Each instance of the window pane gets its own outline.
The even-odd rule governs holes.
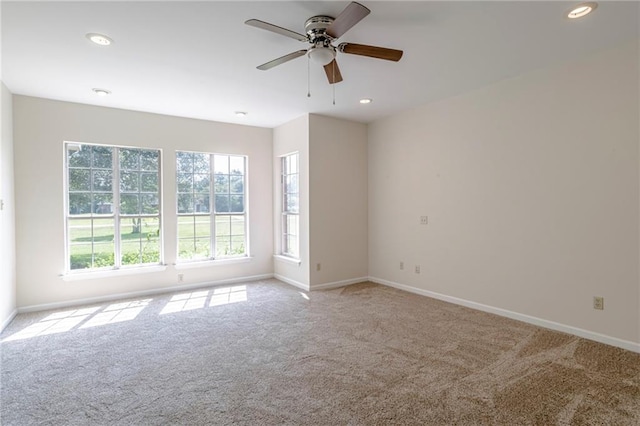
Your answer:
[[[139,191],[139,173],[135,171],[133,172],[121,171],[120,176],[120,190],[126,192],[135,192]]]
[[[68,162],[69,167],[90,167],[91,163],[91,147],[86,145],[85,145],[81,147],[81,149],[76,151],[67,149]]]
[[[140,150],[140,168],[141,170],[157,172],[159,168],[159,151],[153,150]]]
[[[92,170],[93,182],[93,191],[112,191],[112,170]]]
[[[217,237],[216,240],[216,257],[224,256],[228,256],[230,253],[230,237]]]
[[[299,175],[295,174],[294,175],[290,175],[286,176],[285,183],[285,192],[290,193],[297,193],[298,191],[298,176]]]
[[[92,239],[92,220],[88,218],[86,219],[73,219],[69,220],[69,240],[71,245],[78,244],[87,243],[91,243]]]
[[[86,193],[77,194],[79,193],[70,193],[69,196],[69,214],[87,214],[91,212],[91,196]]]
[[[159,200],[157,194],[140,194],[141,206],[141,214],[157,214],[159,211]]]
[[[69,169],[69,191],[91,191],[91,175],[89,169]]]
[[[297,236],[292,235],[288,235],[286,238],[287,242],[287,253],[294,257],[298,257],[298,249]]]
[[[210,216],[195,216],[195,233],[198,238],[206,237],[209,238],[211,234],[211,220]]]
[[[230,203],[228,195],[216,195],[215,198],[215,211],[218,212],[229,212]]]
[[[198,154],[193,154],[194,160],[193,172],[197,173],[210,174],[210,154],[196,153]]]
[[[244,166],[245,158],[240,156],[231,156],[229,157],[230,163],[230,174],[235,175],[244,175]]]
[[[244,236],[233,236],[231,238],[230,255],[241,255],[245,254],[245,240]]]
[[[242,195],[231,195],[230,197],[231,207],[230,212],[240,213],[244,212],[244,196]]]
[[[210,243],[210,237],[204,238],[199,238],[195,240],[195,251],[193,257],[195,259],[199,259],[208,258],[211,256]]]
[[[146,192],[159,192],[158,179],[158,173],[142,173],[140,176],[141,191]]]
[[[218,194],[228,194],[229,192],[229,176],[220,174],[216,174],[215,177],[215,193]]]
[[[121,219],[121,260],[123,265],[158,263],[160,258],[159,235],[159,218],[138,218]]]
[[[223,155],[214,155],[214,171],[217,175],[218,173],[222,174],[229,174],[229,156]]]
[[[285,210],[291,212],[297,213],[299,209],[298,208],[298,198],[297,194],[286,194],[285,199],[286,197],[286,201]]]
[[[284,232],[291,235],[298,235],[298,216],[296,215],[286,215],[285,224],[286,222],[286,228]]]
[[[144,218],[142,221],[142,234],[141,238],[142,242],[142,263],[146,264],[153,263],[160,263],[160,240],[159,236],[160,232],[159,222],[159,218]]]
[[[195,208],[195,212],[200,213],[210,213],[210,197],[208,193],[204,194],[195,194],[194,197]]]
[[[184,260],[188,260],[192,259],[195,254],[195,241],[192,239],[182,239],[178,241],[178,255],[179,259]]]
[[[230,192],[233,194],[243,194],[244,192],[244,177],[242,176],[232,176],[234,175],[230,176]]]
[[[237,236],[246,234],[245,233],[245,217],[243,216],[231,216],[231,234]]]
[[[92,198],[93,200],[92,205],[94,214],[113,214],[113,195],[110,193],[95,193]]]
[[[216,216],[215,221],[215,231],[217,237],[224,236],[229,236],[231,232],[231,216]]]
[[[139,197],[137,194],[121,194],[120,201],[120,206],[121,214],[139,214],[140,210]]]
[[[72,244],[70,247],[70,270],[86,269],[92,267],[92,246],[89,242],[89,244]]]
[[[193,195],[189,194],[179,194],[177,198],[178,204],[178,213],[193,213],[194,209],[194,204]]]
[[[188,216],[186,217],[178,217],[178,238],[182,239],[187,238],[193,238],[195,234],[195,222],[194,224],[196,218],[192,216]]]
[[[193,173],[193,154],[185,152],[176,152],[176,159],[177,171],[180,173]]]
[[[135,149],[125,149],[121,148],[119,151],[120,161],[120,166],[121,170],[139,170],[139,160],[140,154],[139,150]]]
[[[194,192],[205,193],[209,193],[210,189],[210,174],[196,174],[193,176],[194,184]]]
[[[113,161],[112,162],[113,156],[112,157],[113,148],[109,147],[93,146],[92,149],[92,165],[94,168],[111,169]]]
[[[183,193],[188,193],[192,192],[193,188],[193,174],[179,173],[177,176],[177,180],[178,192]]]
[[[111,217],[107,219],[93,219],[93,242],[104,243],[112,243],[114,240],[114,221]]]
[[[113,240],[109,241],[111,242],[94,244],[93,251],[94,249],[93,258],[93,267],[96,268],[112,267],[115,265],[114,248],[114,244]]]
[[[293,154],[287,157],[291,160],[290,161],[288,171],[289,174],[297,173],[299,172],[298,165],[298,154]]]

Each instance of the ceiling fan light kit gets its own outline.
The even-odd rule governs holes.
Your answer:
[[[306,20],[305,25],[306,35],[262,21],[255,19],[246,20],[245,24],[311,44],[307,49],[296,51],[258,66],[257,68],[264,71],[306,54],[310,60],[324,67],[329,83],[333,84],[343,81],[336,59],[337,52],[393,61],[398,62],[404,53],[400,50],[343,42],[334,47],[333,42],[338,39],[370,13],[369,9],[356,2],[352,2],[335,18],[323,15],[314,16]]]

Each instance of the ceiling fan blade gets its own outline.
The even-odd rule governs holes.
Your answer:
[[[283,56],[263,64],[257,67],[257,69],[262,70],[267,70],[296,58],[305,55],[307,52],[307,50],[300,50]]]
[[[398,62],[403,55],[403,51],[401,50],[392,49],[374,46],[350,43],[342,43],[338,46],[338,50],[343,53],[352,54],[393,61]]]
[[[255,19],[252,19],[245,21],[245,24],[251,26],[269,31],[295,39],[301,41],[307,41],[307,36],[266,22],[259,20]]]
[[[327,29],[325,33],[334,38],[339,38],[370,13],[370,10],[364,6],[356,2],[351,2],[335,19]]]
[[[342,75],[341,74],[336,60],[335,59],[328,64],[324,66],[324,69],[330,84],[334,84],[343,81]]]

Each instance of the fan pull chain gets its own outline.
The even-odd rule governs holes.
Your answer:
[[[308,67],[307,65],[308,70],[308,90],[307,97],[309,98],[311,97],[310,90],[310,58],[307,54],[308,62]]]
[[[335,88],[336,84],[335,75],[335,67],[336,63],[335,58],[332,63],[332,68],[333,76],[332,80],[333,82],[332,86],[333,94],[333,105],[335,105]]]

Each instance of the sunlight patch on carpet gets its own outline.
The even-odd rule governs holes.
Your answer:
[[[66,332],[71,330],[101,308],[99,305],[98,307],[85,308],[54,313],[16,333],[4,340],[9,341],[26,339],[34,337]]]
[[[144,299],[140,300],[120,303],[110,305],[101,312],[98,313],[88,320],[80,327],[81,329],[127,321],[134,320],[153,299]]]
[[[240,286],[226,287],[214,289],[212,297],[209,305],[210,307],[224,305],[232,303],[244,302],[247,301],[247,294],[245,284]]]
[[[203,308],[205,306],[209,291],[195,291],[197,292],[184,293],[173,296],[160,313],[160,315],[185,311]]]

